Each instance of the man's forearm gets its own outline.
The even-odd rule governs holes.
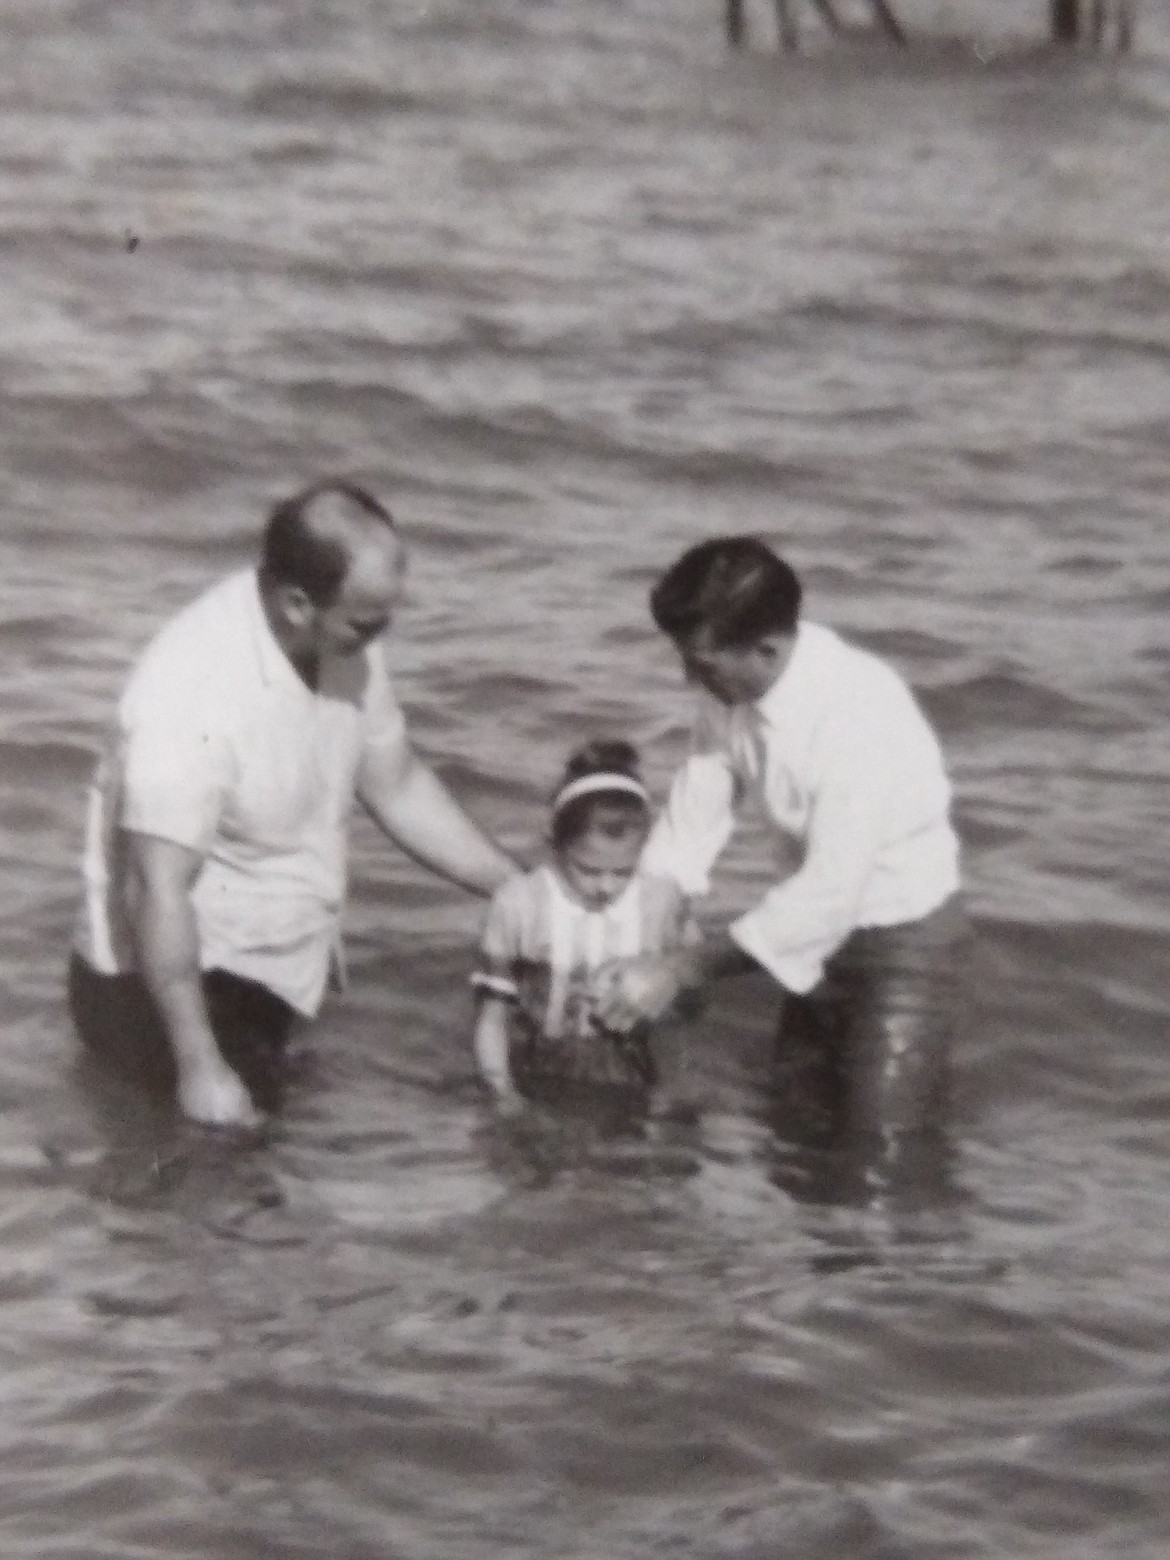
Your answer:
[[[136,888],[132,920],[139,971],[156,1005],[176,1063],[178,1103],[186,1116],[216,1126],[253,1127],[261,1118],[244,1083],[223,1056],[208,1014],[201,982],[199,937],[191,891],[203,863],[195,851],[166,840],[128,833],[127,840]]]
[[[135,927],[139,970],[162,1018],[167,1038],[181,1073],[222,1059],[202,993],[194,915],[188,904],[173,905],[145,893],[140,902]]]
[[[435,774],[422,762],[414,758],[404,776],[389,795],[363,797],[376,822],[405,851],[422,864],[460,886],[486,897],[517,871],[517,865],[469,818]]]

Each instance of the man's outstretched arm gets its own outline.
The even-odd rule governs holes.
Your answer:
[[[487,897],[518,870],[517,864],[469,817],[435,773],[414,753],[406,739],[365,753],[358,795],[380,828],[411,857],[454,884]]]

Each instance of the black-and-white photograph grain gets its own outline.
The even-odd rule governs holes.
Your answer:
[[[1170,12],[1153,0],[0,0],[0,992],[0,1560],[1166,1560],[1170,1538]]]

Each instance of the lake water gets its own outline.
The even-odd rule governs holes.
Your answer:
[[[762,7],[753,51],[729,58],[710,0],[182,0],[0,0],[0,355],[6,398],[0,433],[0,851],[7,905],[0,931],[0,1551],[6,1560],[652,1560],[1004,1560],[1160,1557],[1170,1552],[1170,854],[1170,28],[1147,6],[1137,55],[1122,66],[1001,48],[1011,6],[917,1],[916,25],[968,29],[896,57],[859,40],[783,62],[769,52]],[[249,556],[266,505],[302,480],[342,468],[389,501],[413,544],[413,596],[394,637],[394,660],[418,741],[477,815],[519,847],[540,833],[542,796],[581,733],[630,733],[661,787],[685,742],[687,694],[644,609],[655,571],[710,531],[759,529],[805,574],[810,612],[887,655],[914,680],[948,748],[978,936],[954,1130],[954,1197],[907,1213],[797,1203],[776,1184],[758,1084],[772,1014],[765,989],[729,990],[695,1036],[706,1104],[690,1171],[667,1155],[609,1159],[574,1139],[538,1161],[489,1132],[471,1074],[465,977],[479,912],[357,827],[349,934],[353,987],[303,1040],[288,1106],[260,1148],[209,1144],[79,1066],[61,997],[85,779],[130,659],[173,609]],[[744,903],[760,883],[749,832],[722,872],[716,906]]]

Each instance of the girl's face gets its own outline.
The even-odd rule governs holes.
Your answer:
[[[594,828],[559,849],[556,858],[559,871],[566,885],[581,904],[591,911],[604,909],[619,897],[636,871],[646,836],[646,828],[633,826],[613,835]]]

